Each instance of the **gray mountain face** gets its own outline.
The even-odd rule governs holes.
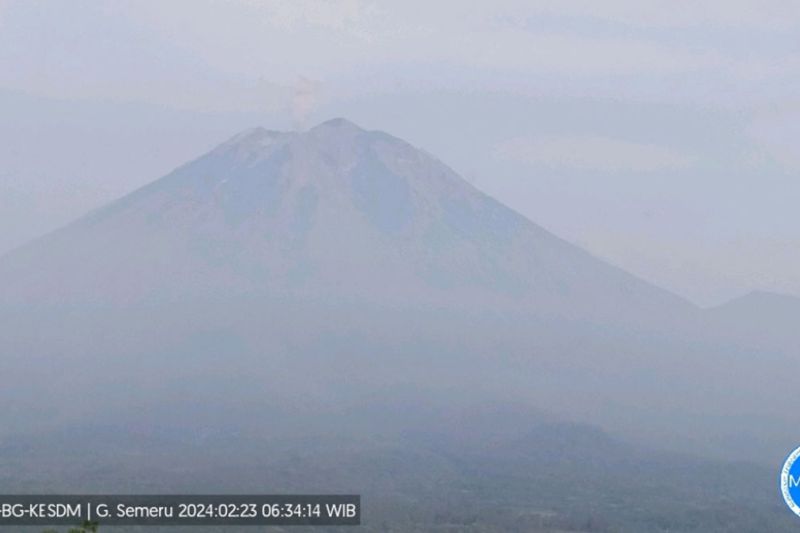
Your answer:
[[[381,132],[363,130],[344,119],[334,119],[302,133],[274,132],[259,128],[244,132],[161,179],[0,260],[0,277],[12,281],[1,289],[5,301],[60,305],[86,302],[115,306],[147,301],[180,300],[185,297],[261,293],[274,295],[449,307],[516,309],[546,314],[602,320],[653,320],[694,312],[693,306],[600,260],[558,238],[473,188],[442,162],[403,141]]]

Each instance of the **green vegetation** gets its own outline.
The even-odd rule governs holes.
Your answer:
[[[70,528],[67,533],[97,533],[99,529],[99,523],[86,520],[81,526],[77,527]],[[58,531],[53,529],[48,529],[42,533],[58,533]]]

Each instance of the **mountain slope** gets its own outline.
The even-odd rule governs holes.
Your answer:
[[[448,306],[508,306],[549,314],[602,319],[657,319],[695,311],[689,303],[597,259],[553,235],[473,188],[439,160],[383,132],[365,131],[344,119],[334,119],[302,133],[273,132],[258,128],[244,132],[161,179],[0,260],[0,279],[8,281],[1,289],[6,302],[129,304],[133,302],[258,291],[275,294]]]

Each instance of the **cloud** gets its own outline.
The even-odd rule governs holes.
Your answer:
[[[800,169],[800,152],[797,148],[797,140],[800,135],[800,105],[796,102],[776,102],[768,109],[760,110],[755,115],[746,132],[757,146],[758,155],[767,157],[787,170],[794,172]]]
[[[692,164],[693,158],[665,147],[653,144],[638,143],[598,136],[566,136],[542,138],[516,138],[503,142],[495,148],[494,154],[497,159],[522,162],[530,165],[561,169],[590,170],[609,172],[651,172],[660,170],[686,167]]]
[[[741,29],[746,28],[776,31],[796,26],[800,7],[794,0],[731,0],[712,2],[698,2],[690,0],[657,0],[646,2],[635,0],[607,0],[600,2],[589,0],[578,0],[567,2],[556,0],[540,0],[525,8],[528,13],[535,12],[577,17],[589,17],[634,26],[652,28],[720,27]]]
[[[255,110],[263,109],[266,91],[250,90],[262,79],[280,88],[268,99],[283,106],[298,76],[325,80],[326,94],[355,99],[373,91],[396,92],[398,79],[417,92],[431,86],[451,91],[480,90],[532,95],[571,94],[719,106],[729,102],[760,100],[752,105],[791,95],[797,76],[797,58],[792,53],[800,18],[797,4],[777,0],[713,2],[657,1],[646,3],[616,0],[606,2],[539,0],[535,2],[505,0],[483,5],[460,2],[376,2],[367,0],[268,2],[253,0],[175,0],[168,2],[139,2],[129,0],[107,3],[80,1],[46,4],[0,0],[0,22],[9,19],[0,35],[0,86],[59,97],[63,92],[88,93],[87,97],[140,100],[171,105],[176,101],[204,109],[216,105]],[[204,97],[195,105],[196,94]]]
[[[294,93],[292,99],[292,117],[295,129],[299,130],[305,128],[309,117],[318,103],[322,82],[311,80],[302,76],[298,78],[294,88]]]
[[[265,2],[250,0],[239,0],[239,3],[252,9],[265,13],[274,25],[292,30],[304,27],[313,27],[340,30],[356,27],[370,10],[370,6],[361,0],[340,0],[336,3],[325,0],[294,0],[290,2]]]

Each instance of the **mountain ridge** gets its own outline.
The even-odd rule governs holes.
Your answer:
[[[743,295],[734,298],[707,309],[712,310],[719,310],[736,306],[745,305],[795,305],[800,306],[800,296],[792,294],[773,291],[759,290],[753,290]]]

